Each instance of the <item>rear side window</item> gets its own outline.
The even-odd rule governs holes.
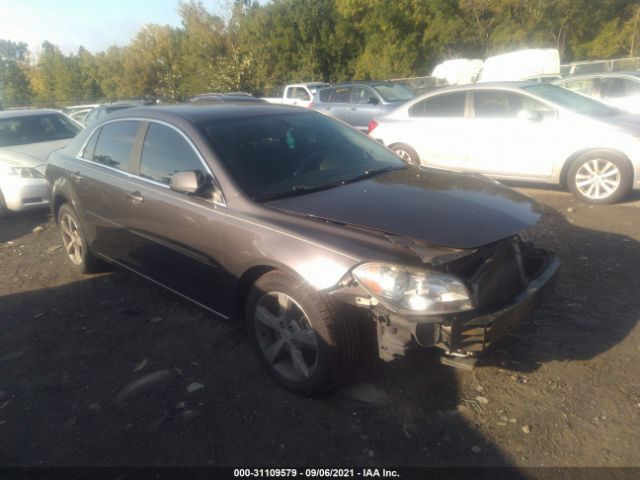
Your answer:
[[[585,79],[576,79],[558,83],[559,86],[566,88],[573,91],[589,95],[594,93],[594,85],[597,79],[593,78],[587,78]]]
[[[457,93],[445,94],[431,97],[415,104],[409,110],[409,117],[464,117],[465,113],[466,92],[455,92]]]
[[[140,124],[138,121],[119,121],[105,124],[101,130],[94,152],[92,160],[110,167],[125,171],[130,171],[132,162],[131,160],[133,147]]]
[[[352,87],[334,87],[336,88],[325,89],[320,92],[320,101],[328,103],[349,103],[351,100],[351,95]]]
[[[171,177],[176,173],[186,171],[197,171],[204,175],[203,165],[195,151],[179,133],[173,129],[162,125],[151,123],[146,134],[143,146],[140,167],[140,176],[169,186]]]
[[[609,78],[602,78],[600,86],[601,98],[617,98],[634,95],[638,94],[640,84],[632,80],[622,78],[613,77]]]

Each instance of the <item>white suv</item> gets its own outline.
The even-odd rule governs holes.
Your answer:
[[[458,171],[482,173],[497,178],[566,185],[577,198],[588,203],[607,204],[617,202],[633,188],[640,189],[640,119],[597,101],[554,85],[534,82],[496,82],[445,88],[419,97],[370,124],[369,134],[383,143],[409,162]]]

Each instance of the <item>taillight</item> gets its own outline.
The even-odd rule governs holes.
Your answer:
[[[307,108],[313,108],[314,104],[312,100],[307,106]]]
[[[376,119],[372,119],[369,123],[367,133],[370,134],[378,125],[378,123],[374,120]]]

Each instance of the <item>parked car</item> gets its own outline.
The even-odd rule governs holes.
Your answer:
[[[555,278],[559,263],[552,254],[521,240],[517,232],[535,225],[542,209],[531,200],[489,179],[409,166],[385,147],[342,123],[313,111],[280,105],[222,105],[205,107],[188,105],[127,109],[88,129],[67,147],[52,154],[46,170],[51,186],[51,204],[70,263],[81,272],[91,271],[103,259],[137,273],[225,319],[245,322],[259,357],[268,372],[281,386],[312,396],[334,388],[348,376],[359,348],[358,321],[367,321],[377,330],[381,357],[391,359],[404,353],[411,343],[442,348],[447,355],[463,357],[479,353],[520,322],[537,303]]]
[[[197,95],[189,99],[189,103],[200,104],[223,103],[267,103],[264,99],[258,98],[246,92],[230,92],[228,93],[206,93]]]
[[[65,146],[83,127],[62,113],[52,110],[12,110],[0,112],[0,218],[11,212],[17,212],[48,206],[47,182],[43,174],[44,168],[40,169],[51,151]]]
[[[310,108],[335,117],[361,130],[366,131],[369,123],[374,118],[383,115],[393,110],[402,104],[414,98],[414,94],[409,88],[399,83],[382,81],[384,82],[356,82],[336,85],[319,90],[315,96]]]
[[[607,204],[619,201],[633,188],[640,189],[640,123],[636,117],[621,112],[602,103],[554,85],[536,82],[500,82],[450,87],[419,97],[370,125],[369,134],[412,163],[465,172],[479,172],[496,178],[566,185],[577,198],[587,203]]]
[[[284,90],[282,97],[265,97],[264,100],[270,103],[299,106],[304,107],[310,107],[313,98],[318,89],[330,85],[330,84],[322,82],[311,82],[307,83],[299,83],[287,85]]]
[[[585,75],[573,76],[562,78],[553,82],[556,85],[599,100],[611,106],[634,113],[640,113],[640,72],[604,72]]]
[[[144,103],[140,102],[130,102],[124,101],[122,102],[117,102],[105,104],[99,106],[95,108],[88,112],[84,119],[82,123],[86,126],[101,120],[107,115],[113,112],[138,106],[140,106]]]

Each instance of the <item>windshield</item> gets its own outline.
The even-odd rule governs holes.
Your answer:
[[[522,88],[544,99],[577,113],[593,116],[610,116],[618,114],[618,110],[602,103],[569,90],[553,85],[542,83],[538,85],[526,86]]]
[[[62,114],[42,114],[40,115],[29,115],[0,119],[0,147],[4,147],[74,138],[81,128]]]
[[[405,164],[399,157],[365,135],[324,115],[310,112],[301,112],[219,120],[202,123],[198,126],[209,141],[217,155],[243,190],[255,200],[264,200],[280,196],[300,195],[310,191],[337,186],[371,176],[386,170],[406,168]]]
[[[406,101],[410,100],[414,97],[414,93],[406,87],[399,84],[383,84],[379,85],[374,85],[373,87],[382,97],[386,102],[393,102]]]

